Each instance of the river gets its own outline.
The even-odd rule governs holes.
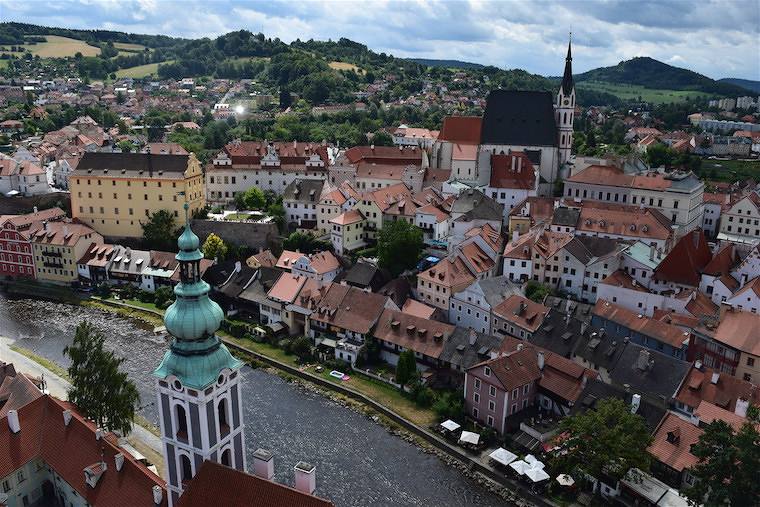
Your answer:
[[[243,373],[245,379],[242,396],[246,429],[246,450],[250,467],[255,448],[263,447],[274,453],[276,481],[293,486],[293,465],[302,459],[317,466],[317,494],[334,502],[336,506],[504,506],[506,502],[435,457],[391,434],[370,419],[323,396],[264,371],[245,367]],[[28,299],[10,300],[0,294],[0,335],[16,340],[17,344],[66,367],[69,363],[61,350],[71,342],[76,325],[86,319],[104,333],[107,347],[125,360],[122,367],[136,384],[141,396],[141,415],[157,424],[152,371],[159,361],[166,347],[162,338],[154,336],[150,329],[138,321],[121,317],[95,309]]]

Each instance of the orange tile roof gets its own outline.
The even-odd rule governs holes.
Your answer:
[[[477,243],[472,242],[460,247],[459,252],[464,258],[475,272],[475,274],[480,274],[491,270],[495,265],[495,261],[478,246]]]
[[[355,210],[349,210],[332,219],[329,220],[329,223],[333,224],[342,225],[347,225],[357,223],[363,221],[365,218],[362,213],[358,210],[354,209]]]
[[[712,254],[707,243],[705,236],[701,229],[695,229],[682,237],[655,269],[654,277],[658,280],[699,287],[702,271],[712,258]]]
[[[672,413],[667,413],[656,430],[651,444],[646,450],[658,461],[679,472],[692,467],[698,463],[698,459],[690,452],[692,445],[698,443],[699,437],[703,434],[703,430]]]
[[[292,303],[300,291],[307,279],[304,275],[294,275],[290,273],[283,273],[269,291],[267,295],[271,299],[286,303]]]
[[[677,349],[681,349],[689,338],[689,333],[683,331],[677,327],[636,313],[603,299],[598,299],[593,309],[593,314],[647,336],[668,344]]]
[[[68,246],[76,245],[80,239],[88,235],[97,234],[93,229],[83,224],[68,222],[47,222],[47,228],[42,227],[36,230],[31,239],[33,243],[49,245]]]
[[[452,160],[465,161],[473,161],[477,160],[478,149],[478,145],[474,144],[455,143],[452,150]]]
[[[432,358],[438,358],[443,350],[444,344],[455,331],[455,326],[390,309],[385,309],[377,322],[373,335],[377,338],[420,353]]]
[[[328,507],[334,506],[332,502],[301,492],[293,488],[271,481],[210,461],[204,461],[200,468],[178,501],[177,507],[207,507],[213,505],[228,507]]]
[[[385,164],[406,165],[410,164],[420,166],[422,161],[422,150],[416,146],[410,147],[386,146],[355,146],[347,150],[344,154],[351,164],[356,164],[361,161],[368,162],[374,162],[380,164]]]
[[[475,365],[469,369],[487,365],[500,383],[505,391],[511,391],[526,384],[533,382],[541,378],[541,372],[538,367],[537,358],[537,349],[531,346],[526,346],[519,350],[514,350],[498,357]]]
[[[419,273],[418,278],[430,281],[445,287],[456,287],[472,283],[476,279],[459,257],[442,259],[439,263],[425,271]]]
[[[623,270],[616,270],[601,281],[602,284],[634,290],[641,292],[650,292],[649,290],[639,283]]]
[[[693,364],[686,377],[675,395],[675,399],[687,406],[694,408],[698,407],[701,401],[706,401],[732,412],[736,409],[736,400],[741,398],[755,405],[760,404],[760,389],[751,383],[724,373],[720,373],[703,365],[698,369]],[[717,373],[717,382],[711,381]]]
[[[276,263],[276,267],[290,271],[294,263],[304,255],[303,253],[292,251],[287,250],[283,250],[281,254]]]
[[[723,274],[730,274],[732,268],[738,260],[738,256],[736,253],[733,243],[726,243],[712,258],[704,267],[702,273],[714,276],[719,276]]]
[[[604,184],[610,186],[628,187],[632,186],[634,178],[633,175],[624,173],[622,169],[612,166],[592,165],[570,177],[566,181],[575,183],[596,184]]]
[[[462,143],[472,144],[476,145],[480,143],[481,137],[482,118],[470,116],[447,116],[444,119],[442,128],[438,136],[438,140]]]
[[[430,319],[437,309],[420,302],[410,298],[406,300],[400,312],[417,317],[426,319]]]
[[[758,329],[760,329],[760,315],[748,312],[735,310],[728,310],[723,316],[717,328],[714,333],[714,339],[748,354],[755,356],[760,356],[760,339],[758,339]]]
[[[540,327],[549,311],[549,308],[541,304],[519,295],[514,294],[493,308],[494,315],[513,323],[524,329],[534,332]]]
[[[523,189],[530,190],[535,187],[536,176],[533,164],[524,152],[513,152],[509,154],[495,154],[491,156],[491,163],[492,169],[491,173],[490,186],[497,188]]]
[[[660,240],[667,240],[672,234],[671,221],[654,208],[642,208],[630,205],[592,202],[584,202],[580,209],[580,214],[577,225],[577,231],[643,238],[650,238]]]
[[[309,256],[311,267],[315,270],[317,274],[324,274],[335,270],[340,267],[340,263],[333,253],[329,251],[324,251],[315,253]]]
[[[745,417],[740,416],[733,412],[731,412],[709,402],[702,400],[694,411],[694,416],[698,418],[702,424],[709,424],[716,420],[721,420],[729,424],[737,431],[740,429],[747,420]]]

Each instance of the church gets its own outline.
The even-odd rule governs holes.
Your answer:
[[[487,98],[486,106],[483,117],[450,116],[446,118],[432,151],[431,160],[432,167],[451,171],[450,180],[478,187],[490,187],[497,157],[517,152],[525,153],[536,173],[535,190],[540,195],[551,195],[555,182],[567,173],[567,166],[572,163],[571,154],[576,96],[572,73],[571,45],[569,43],[562,80],[556,96],[549,92],[531,91],[493,90]]]

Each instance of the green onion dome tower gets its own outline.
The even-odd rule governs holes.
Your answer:
[[[167,486],[170,492],[170,505],[174,505],[189,481],[195,474],[204,460],[210,460],[245,471],[246,467],[240,388],[242,362],[234,358],[216,334],[225,315],[221,307],[209,297],[210,286],[201,279],[200,265],[203,255],[200,250],[200,239],[193,233],[187,215],[189,206],[185,203],[186,225],[178,240],[179,253],[175,256],[179,264],[180,282],[174,289],[176,300],[165,312],[164,323],[171,340],[169,348],[155,371],[162,439],[168,475]]]

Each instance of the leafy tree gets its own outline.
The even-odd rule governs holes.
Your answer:
[[[134,146],[130,141],[126,140],[121,140],[117,145],[122,152],[125,153],[130,153],[134,148]]]
[[[72,360],[67,372],[72,380],[68,393],[69,400],[77,406],[85,416],[94,421],[98,427],[111,431],[118,431],[125,435],[130,434],[136,406],[139,400],[139,395],[135,386],[119,368],[125,359],[116,357],[113,353],[104,349],[105,337],[86,321],[77,327],[72,344],[64,348],[64,353]]]
[[[760,482],[756,479],[760,471],[760,432],[757,427],[760,422],[760,412],[756,406],[750,406],[747,415],[747,420],[737,432],[730,425],[721,420],[714,421],[706,427],[698,442],[691,449],[691,453],[699,459],[699,463],[689,471],[697,480],[693,486],[684,492],[693,505],[719,505],[742,506],[757,505],[757,501],[760,497]]]
[[[447,391],[439,394],[432,407],[433,411],[437,414],[440,420],[450,419],[455,420],[461,420],[464,412],[463,394],[461,393]]]
[[[414,268],[420,256],[423,246],[423,234],[419,227],[404,220],[399,220],[386,225],[379,231],[377,248],[380,266],[390,270],[393,275],[397,276],[407,269]]]
[[[260,210],[266,208],[266,197],[263,191],[257,187],[251,187],[244,192],[240,192],[235,195],[235,203],[238,209],[243,210]]]
[[[629,406],[618,398],[607,398],[599,401],[594,409],[564,419],[561,423],[561,430],[567,434],[567,438],[561,443],[562,450],[554,460],[555,469],[578,476],[586,474],[599,479],[603,473],[615,479],[620,479],[633,467],[646,472],[649,468],[650,456],[646,450],[652,439],[642,416],[631,413]]]
[[[143,243],[146,248],[158,250],[169,251],[176,249],[176,233],[175,218],[172,212],[168,210],[160,210],[151,214],[147,222],[141,224],[143,231]]]
[[[672,150],[663,144],[656,144],[656,145],[649,147],[646,154],[648,164],[653,167],[661,167],[663,166],[668,167],[672,164],[673,155]]]
[[[202,246],[202,252],[207,259],[218,259],[219,261],[224,260],[228,252],[228,247],[222,239],[214,233],[210,233]]]
[[[174,293],[172,288],[167,286],[162,286],[155,290],[153,301],[156,307],[161,309],[165,309],[169,307],[174,300]]]
[[[290,347],[290,351],[301,360],[307,360],[311,358],[311,346],[310,342],[308,338],[302,336],[295,339],[292,343]]]
[[[393,146],[393,140],[392,136],[383,130],[379,130],[375,132],[372,138],[372,144],[379,146]]]
[[[550,286],[541,284],[541,283],[532,280],[527,283],[525,291],[526,297],[531,300],[542,304],[547,295],[551,295],[554,291]]]
[[[284,110],[288,108],[292,103],[292,97],[289,90],[285,87],[281,87],[279,93],[279,101],[280,109]]]
[[[413,350],[407,349],[400,354],[396,368],[396,382],[403,386],[407,384],[415,378],[417,374],[415,356]]]
[[[332,244],[329,242],[321,241],[315,238],[312,234],[299,232],[294,232],[283,241],[283,248],[287,250],[298,251],[307,254],[328,250],[332,250]]]

